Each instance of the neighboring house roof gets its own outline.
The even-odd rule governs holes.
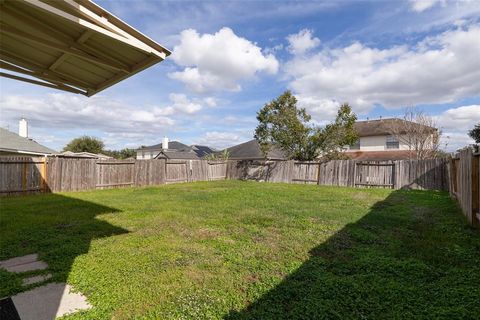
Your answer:
[[[407,120],[393,118],[391,119],[381,119],[375,120],[359,121],[355,122],[354,127],[356,130],[359,137],[372,136],[387,135],[391,134],[389,128],[393,126],[406,121]],[[411,124],[430,128],[433,132],[437,130],[436,128],[426,126],[419,124],[411,123]]]
[[[14,133],[0,127],[0,151],[6,152],[43,155],[48,154],[52,154],[56,153],[56,151],[40,144],[33,140],[19,136],[18,134]]]
[[[168,150],[175,150],[179,151],[183,150],[187,150],[189,151],[193,149],[187,145],[184,144],[177,141],[170,141],[168,144]],[[144,151],[151,150],[161,150],[163,149],[162,144],[161,142],[160,144],[158,144],[150,146],[144,146],[137,149],[137,151],[139,151],[146,150]]]
[[[87,152],[76,152],[66,151],[56,155],[57,157],[76,158],[98,159],[113,159],[113,157],[106,155],[100,153],[98,154]]]
[[[170,150],[163,150],[154,158],[156,159],[183,160],[198,160],[200,159],[194,151],[180,151],[172,150],[168,149]]]
[[[237,160],[246,159],[244,160],[251,159],[264,159],[265,157],[262,152],[259,144],[257,140],[254,139],[249,141],[226,149],[229,154],[229,159]],[[280,149],[276,147],[272,147],[267,156],[268,159],[279,160],[286,159],[286,153]]]
[[[205,156],[216,152],[216,150],[212,148],[207,146],[197,145],[192,145],[191,147],[195,153],[196,153],[199,158],[203,158]]]
[[[411,151],[407,150],[389,150],[387,151],[349,151],[345,152],[346,156],[353,160],[373,161],[388,160],[401,160],[410,159]]]

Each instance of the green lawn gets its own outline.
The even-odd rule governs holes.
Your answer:
[[[5,198],[1,199],[0,230],[0,260],[36,252],[49,264],[54,281],[66,281],[87,296],[94,309],[73,315],[68,319],[329,319],[442,318],[447,319],[480,318],[480,232],[469,227],[453,201],[443,192],[360,189],[231,181],[220,181],[170,185],[158,187],[108,190]],[[21,291],[21,278],[0,270],[0,297]]]

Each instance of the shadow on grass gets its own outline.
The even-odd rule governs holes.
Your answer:
[[[49,266],[47,270],[39,271],[33,271],[21,274],[10,273],[0,268],[0,297],[9,296],[29,288],[21,286],[21,279],[29,276],[49,273],[53,274],[50,282],[66,282],[76,257],[88,253],[92,240],[127,233],[128,231],[110,224],[99,217],[101,214],[118,212],[117,209],[78,199],[58,194],[35,195],[35,196],[0,198],[0,260],[21,256],[38,252],[39,260],[46,262]],[[55,311],[61,298],[61,292],[59,292],[57,301],[52,302],[48,309]]]
[[[414,318],[478,319],[480,312],[478,300],[480,293],[480,233],[468,227],[457,207],[446,193],[430,191],[396,191],[383,201],[376,203],[362,219],[346,226],[328,240],[310,251],[310,258],[274,288],[240,311],[234,310],[224,317],[228,320],[267,319],[356,319]]]

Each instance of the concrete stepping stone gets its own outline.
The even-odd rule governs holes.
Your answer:
[[[6,260],[0,261],[0,268],[6,269],[7,271],[12,272],[18,273],[37,270],[43,270],[48,268],[48,264],[42,261],[38,260],[38,254],[30,254],[27,255]]]
[[[22,281],[23,286],[25,286],[41,282],[45,281],[51,278],[53,276],[50,274],[46,274],[44,275],[39,275],[26,278]]]
[[[64,283],[51,283],[46,285],[39,287],[33,289],[16,295],[11,298],[19,315],[21,320],[51,320],[74,312],[91,308],[91,306],[83,295],[71,292],[72,287]]]
[[[29,263],[33,262],[38,261],[38,254],[29,254],[27,255],[13,258],[6,260],[0,261],[0,268],[4,268],[21,264]]]

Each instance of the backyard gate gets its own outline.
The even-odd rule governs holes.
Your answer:
[[[188,182],[189,172],[192,168],[192,161],[166,161],[165,163],[166,181],[167,185],[169,183],[184,182]]]
[[[294,183],[309,184],[318,184],[319,164],[316,162],[310,162],[294,161],[293,164],[293,172],[291,181]]]
[[[359,186],[368,187],[375,187],[394,188],[395,184],[395,162],[388,163],[372,162],[358,162],[355,164],[354,185],[355,187]]]
[[[7,157],[9,158],[0,157],[0,194],[30,193],[31,192],[46,192],[48,187],[46,183],[47,165],[46,158],[42,157]]]
[[[208,180],[225,180],[226,178],[227,162],[225,161],[221,162],[215,161],[211,162],[209,161],[207,162],[208,168]]]
[[[133,186],[135,177],[134,176],[134,168],[135,162],[131,161],[97,161],[96,164],[96,183],[95,187],[100,189],[107,188],[116,187]]]

